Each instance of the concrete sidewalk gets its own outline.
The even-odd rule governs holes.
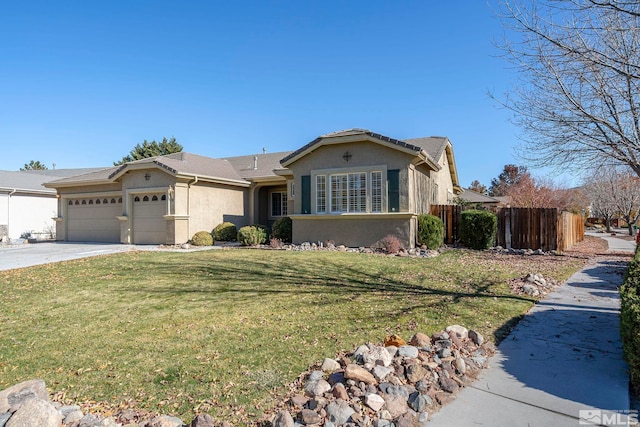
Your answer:
[[[496,354],[490,361],[491,368],[476,382],[459,393],[456,400],[434,415],[428,425],[445,427],[452,426],[575,426],[588,423],[579,417],[588,418],[595,425],[625,425],[637,417],[627,417],[619,412],[629,410],[628,374],[619,334],[619,295],[617,287],[622,283],[626,262],[600,261],[575,274],[564,284],[535,306],[500,345]]]

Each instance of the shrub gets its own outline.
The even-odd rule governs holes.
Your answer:
[[[468,210],[461,213],[460,234],[460,239],[462,244],[469,248],[482,250],[491,247],[494,241],[497,228],[497,219],[496,215],[489,211],[473,210]]]
[[[283,241],[281,239],[272,237],[270,240],[269,245],[271,248],[276,249],[282,249],[284,245]]]
[[[251,225],[242,227],[238,230],[237,239],[239,243],[245,246],[256,246],[265,243],[268,235],[266,227],[259,225]]]
[[[630,381],[632,389],[637,393],[640,393],[640,253],[637,248],[634,259],[629,264],[625,280],[620,289],[621,304],[620,325],[620,330],[623,346],[625,358],[629,366]]]
[[[399,252],[402,246],[401,242],[400,242],[399,238],[394,235],[388,235],[380,240],[380,244],[385,252],[389,254],[395,254]]]
[[[214,243],[214,239],[211,233],[207,231],[200,231],[195,233],[191,240],[191,244],[195,246],[212,246]]]
[[[272,238],[276,238],[281,240],[287,243],[291,243],[292,239],[292,221],[290,217],[281,217],[273,223],[272,228]]]
[[[418,215],[418,243],[425,246],[429,249],[435,250],[444,245],[444,225],[441,219],[437,216],[426,214]]]
[[[212,233],[217,241],[231,241],[235,239],[237,235],[237,228],[233,223],[229,222],[224,222],[215,227],[214,232]]]

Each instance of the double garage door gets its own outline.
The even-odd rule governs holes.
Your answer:
[[[123,215],[122,198],[116,197],[114,198],[86,198],[69,200],[67,212],[67,241],[104,242],[116,243],[120,242],[120,231],[121,225],[117,217]],[[131,230],[132,244],[163,244],[166,240],[166,222],[163,217],[166,210],[166,197],[161,194],[143,194],[134,196],[131,212]]]
[[[115,243],[120,242],[120,223],[116,217],[122,215],[122,198],[118,197],[110,197],[108,198],[92,198],[70,199],[67,208],[67,240],[72,241],[95,242],[111,242]]]

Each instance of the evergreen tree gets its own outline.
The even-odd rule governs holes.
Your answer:
[[[168,141],[166,137],[160,142],[144,140],[142,144],[137,144],[134,148],[128,155],[123,157],[121,161],[114,162],[114,167],[125,163],[146,158],[165,155],[183,151],[183,147],[178,143],[174,137],[170,138]]]

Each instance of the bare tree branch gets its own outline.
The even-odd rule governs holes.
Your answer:
[[[552,166],[584,169],[601,164],[608,159],[614,163],[627,165],[640,177],[640,110],[640,1],[592,0],[503,0],[498,12],[511,36],[501,46],[506,57],[520,72],[521,80],[506,98],[499,101],[514,113],[513,121],[521,128],[524,143],[520,149],[520,155],[534,166]]]

